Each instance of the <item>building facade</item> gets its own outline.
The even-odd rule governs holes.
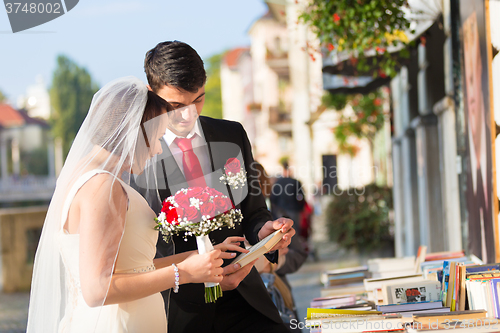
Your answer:
[[[321,104],[321,98],[325,92],[323,88],[322,58],[317,40],[305,26],[296,22],[306,1],[267,1],[269,12],[255,21],[248,31],[252,44],[247,48],[238,48],[228,51],[223,60],[221,68],[221,80],[224,118],[240,121],[247,131],[254,150],[254,156],[266,169],[270,175],[275,176],[281,173],[280,159],[288,158],[295,177],[301,181],[309,198],[323,193],[325,184],[331,187],[329,193],[355,187],[360,187],[374,181],[372,156],[368,142],[359,139],[360,152],[355,156],[340,154],[332,132],[338,121],[337,111],[324,109]]]

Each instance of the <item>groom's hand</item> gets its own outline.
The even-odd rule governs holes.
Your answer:
[[[243,247],[239,246],[245,241],[245,237],[233,236],[231,236],[226,238],[223,242],[214,246],[215,249],[218,249],[222,251],[221,256],[222,259],[228,259],[233,258],[237,255],[236,254],[235,252],[231,253],[227,253],[226,251],[235,251],[243,253],[248,253],[249,251]]]
[[[259,241],[261,240],[277,230],[281,230],[284,234],[282,238],[269,252],[286,248],[291,243],[291,238],[295,235],[295,231],[292,226],[293,226],[293,221],[287,218],[281,217],[274,221],[268,221],[261,229],[258,234]]]
[[[257,259],[242,268],[241,269],[239,264],[229,265],[223,268],[223,279],[220,283],[221,287],[223,291],[230,290],[237,288],[239,284],[250,272]]]

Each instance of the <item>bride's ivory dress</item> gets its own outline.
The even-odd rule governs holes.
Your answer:
[[[70,205],[78,190],[91,178],[96,174],[107,172],[100,170],[93,170],[84,174],[77,180],[68,194],[63,211],[61,229],[58,238],[61,256],[66,270],[65,275],[67,295],[65,314],[59,328],[59,333],[86,333],[90,332],[107,333],[136,332],[165,333],[167,329],[163,298],[160,293],[129,302],[90,308],[84,301],[80,287],[79,266],[79,234],[70,234],[63,228],[66,222]],[[141,195],[127,184],[118,179],[123,186],[129,198],[129,204],[127,212],[124,232],[115,265],[115,273],[131,273],[142,274],[149,271],[154,270],[153,259],[155,255],[158,232],[154,228],[154,221],[155,215]]]

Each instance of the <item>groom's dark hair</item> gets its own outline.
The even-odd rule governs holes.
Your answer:
[[[202,59],[194,49],[186,43],[178,41],[166,41],[158,44],[152,49],[146,53],[144,66],[148,82],[152,90],[156,92],[165,85],[172,86],[194,93],[206,83],[206,74]]]

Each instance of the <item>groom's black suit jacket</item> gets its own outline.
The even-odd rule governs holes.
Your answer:
[[[229,195],[243,216],[243,221],[236,225],[235,229],[225,228],[211,232],[209,236],[214,245],[224,241],[228,236],[245,236],[252,245],[258,241],[257,235],[262,226],[272,218],[267,208],[259,187],[257,170],[251,167],[253,160],[250,142],[241,124],[235,122],[200,116],[200,123],[208,146],[210,161],[213,173],[211,179],[211,186]],[[165,300],[165,305],[169,321],[169,332],[177,332],[184,331],[194,332],[198,329],[210,327],[210,319],[215,318],[216,304],[204,304],[204,284],[187,284],[180,286],[179,293],[174,293],[169,290],[162,293]],[[282,323],[280,316],[265,287],[256,268],[253,269],[235,290],[255,309],[276,323]],[[158,163],[157,178],[160,189],[159,193],[162,201],[180,189],[187,186],[185,179],[176,162],[166,144],[162,140],[163,150]],[[222,174],[227,159],[238,157],[247,172],[248,182],[244,187],[234,190],[223,184],[219,178]],[[162,238],[160,233],[157,245],[157,257],[163,257],[176,253],[180,253],[197,249],[195,237],[188,237],[186,242],[181,236],[174,236],[173,242],[166,243]],[[268,259],[276,262],[278,253],[268,255]],[[161,208],[158,203],[151,208],[158,214]],[[231,297],[229,292],[223,297]],[[189,325],[182,321],[190,321]]]

